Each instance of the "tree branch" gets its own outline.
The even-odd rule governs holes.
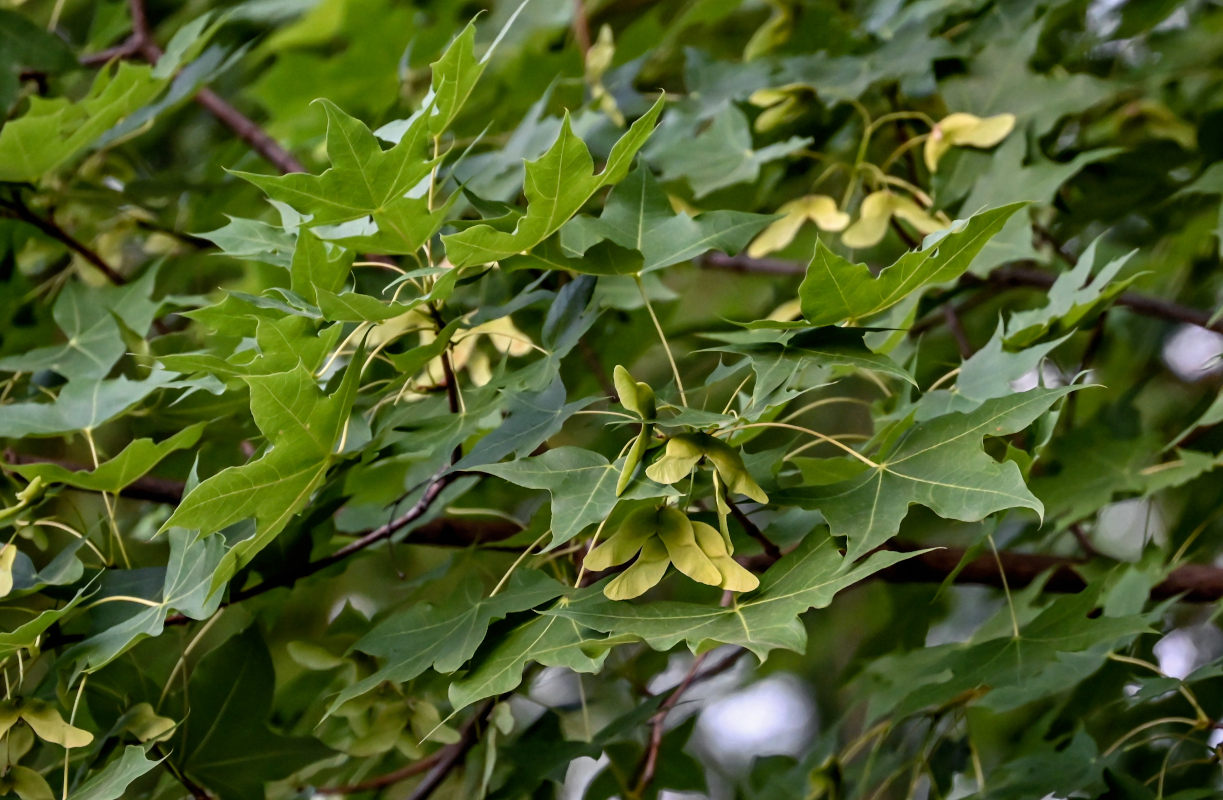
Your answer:
[[[732,514],[747,534],[759,543],[765,555],[774,560],[780,559],[782,555],[781,551],[775,543],[767,537],[755,523],[728,497],[724,499]]]
[[[490,698],[484,702],[476,713],[462,729],[459,741],[443,749],[444,753],[437,763],[414,789],[408,800],[425,800],[439,788],[449,774],[461,761],[466,754],[478,741],[478,725],[484,721],[495,705],[497,698]]]
[[[429,772],[431,777],[436,773],[440,775],[436,781],[437,785],[475,743],[478,739],[476,730],[495,704],[495,700],[487,700],[461,728],[459,741],[445,746],[425,757],[396,770],[357,783],[320,788],[314,792],[320,796],[354,794],[386,788],[419,774]],[[426,798],[438,787],[424,788],[431,778],[427,777],[415,791],[412,797]]]
[[[231,595],[230,603],[236,603],[270,590],[291,584],[342,561],[353,554],[391,537],[398,531],[420,518],[426,513],[445,487],[457,477],[457,473],[446,472],[448,465],[428,482],[420,498],[402,515],[381,526],[370,531],[356,540],[319,559],[310,562],[287,579],[262,582],[244,590],[238,590]]]
[[[16,219],[31,225],[49,237],[63,244],[69,249],[81,256],[84,260],[97,269],[114,285],[123,285],[127,282],[123,275],[113,268],[95,251],[71,235],[54,220],[53,216],[44,219],[30,210],[16,194],[10,200],[0,200],[0,215]]]
[[[262,127],[243,114],[209,88],[205,87],[196,92],[194,100],[249,145],[253,150],[283,173],[306,172],[304,165],[265,132]],[[82,57],[79,61],[82,65],[93,67],[100,66],[116,58],[130,58],[138,56],[155,65],[164,53],[154,39],[148,19],[144,0],[129,0],[129,9],[132,25],[132,35],[121,45]]]
[[[1140,314],[1173,322],[1194,325],[1223,334],[1223,319],[1212,322],[1210,313],[1161,298],[1135,291],[1125,291],[1116,298],[1115,305],[1127,308]],[[967,274],[961,277],[960,284],[966,286],[978,286],[989,285],[1007,288],[1050,288],[1059,275],[1018,262],[996,268],[983,278]],[[704,267],[735,272],[783,275],[805,275],[805,267],[802,263],[775,259],[754,259],[743,255],[729,256],[719,253],[710,253],[701,258],[699,263]]]
[[[458,476],[448,473],[430,481],[421,497],[407,512],[308,565],[291,579],[262,583],[234,594],[231,604],[292,583],[335,564],[391,536],[424,515],[444,488]],[[481,520],[444,517],[427,522],[412,532],[412,545],[451,547],[490,546],[516,535],[521,529],[519,525],[498,519]],[[1027,586],[1046,570],[1055,570],[1044,590],[1056,593],[1080,592],[1086,584],[1074,569],[1080,562],[1066,557],[1000,551],[999,556],[1011,588]],[[1190,564],[1173,569],[1165,580],[1152,589],[1151,599],[1158,600],[1183,595],[1183,601],[1212,602],[1223,599],[1223,567]],[[944,547],[917,556],[877,574],[881,579],[896,583],[941,582],[957,568],[967,552],[962,548]],[[182,498],[183,483],[146,475],[118,492],[122,497],[174,504]],[[1003,587],[1001,576],[991,554],[973,559],[956,575],[955,582]],[[747,560],[747,565],[760,571],[782,557],[781,551],[733,503],[730,510],[746,531],[760,542],[765,553]],[[10,464],[55,463],[72,470],[88,468],[73,462],[18,454],[8,450],[3,457]],[[927,546],[893,540],[887,548],[907,552]],[[173,614],[166,623],[183,624],[190,619]]]
[[[650,735],[637,771],[637,776],[631,797],[641,798],[654,777],[664,732],[666,718],[695,679],[699,670],[711,651],[707,651],[695,657],[688,671],[682,680],[671,692],[651,719]]]

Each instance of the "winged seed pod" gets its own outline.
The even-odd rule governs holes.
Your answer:
[[[777,213],[785,215],[762,230],[746,251],[750,257],[757,258],[782,249],[789,245],[803,225],[810,220],[821,230],[832,232],[844,230],[850,221],[849,215],[839,209],[835,200],[827,195],[804,195],[777,208]]]
[[[655,533],[658,509],[654,507],[644,507],[630,513],[623,521],[614,533],[587,554],[583,562],[587,569],[599,571],[627,562],[635,556]]]
[[[936,124],[924,143],[924,160],[931,173],[936,172],[939,159],[954,146],[964,146],[978,148],[989,148],[999,143],[1013,130],[1016,118],[1013,114],[1005,113],[983,118],[965,112],[956,112],[945,117]]]
[[[692,524],[684,514],[677,509],[666,507],[660,513],[658,519],[658,535],[665,546],[671,562],[680,572],[701,583],[716,586],[721,583],[722,577],[717,568],[704,552],[697,544]]]
[[[727,590],[739,592],[752,591],[760,585],[757,576],[742,566],[732,558],[720,532],[709,524],[698,521],[691,522],[697,544],[718,570],[721,575],[720,587]]]
[[[629,451],[617,483],[616,492],[617,497],[623,493],[629,484],[648,447],[651,428],[651,424],[647,420],[654,418],[656,411],[656,401],[654,392],[648,384],[634,380],[629,372],[620,364],[613,369],[613,381],[622,406],[627,410],[643,418],[643,423],[635,440]]]
[[[892,216],[909,223],[923,235],[947,228],[948,224],[931,215],[910,197],[881,189],[868,195],[861,204],[859,219],[843,232],[841,240],[846,247],[855,248],[871,247],[882,241]]]
[[[73,726],[64,720],[58,710],[46,701],[34,699],[0,700],[0,734],[6,733],[19,720],[24,720],[40,739],[68,749],[82,747],[93,741],[93,735],[87,731]]]
[[[673,484],[685,478],[703,457],[710,461],[729,491],[744,495],[759,503],[768,503],[767,495],[748,473],[738,452],[724,442],[706,433],[683,433],[668,439],[664,455],[647,468],[646,475],[658,483]]]
[[[678,571],[701,583],[735,591],[748,591],[758,586],[758,579],[731,558],[730,551],[718,530],[703,522],[691,521],[682,511],[672,506],[648,506],[631,512],[610,537],[592,550],[585,559],[585,567],[598,571],[624,563],[636,557],[635,563],[605,586],[604,593],[609,599],[620,600],[636,597],[653,587],[664,577],[668,564],[673,564]]]
[[[660,582],[665,574],[669,561],[665,547],[656,537],[646,541],[636,562],[610,582],[604,589],[605,596],[613,600],[625,600],[639,596]]]

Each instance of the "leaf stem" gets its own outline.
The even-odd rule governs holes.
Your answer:
[[[685,391],[675,359],[663,330],[646,291],[640,273],[635,273],[633,276],[639,291],[667,357],[675,380],[682,404],[686,407],[688,403]]]
[[[804,427],[782,422],[755,422],[726,429],[719,433],[731,433],[752,428],[774,428],[785,429],[805,433],[820,440],[834,445],[872,468],[879,469],[881,465],[859,452],[839,441],[835,438]]]

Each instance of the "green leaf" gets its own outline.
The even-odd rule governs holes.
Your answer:
[[[997,511],[1012,508],[1028,508],[1042,515],[1043,505],[1026,487],[1017,465],[1010,461],[998,463],[980,448],[984,436],[1004,436],[1022,430],[1077,386],[1052,389],[1037,389],[987,401],[971,412],[949,414],[911,427],[892,451],[876,457],[874,464],[849,481],[824,486],[794,490],[786,499],[821,510],[835,535],[848,538],[847,558],[856,559],[894,537],[910,505],[917,502],[945,518],[976,522]]]
[[[25,70],[37,70],[47,72],[63,72],[75,69],[78,64],[71,50],[63,40],[17,11],[8,9],[0,9],[0,109],[6,113],[18,98],[20,87],[19,76]]]
[[[886,355],[874,352],[866,345],[865,336],[872,330],[847,327],[828,326],[824,327],[785,331],[759,330],[720,332],[701,334],[706,338],[729,343],[728,345],[709,349],[716,352],[730,352],[748,356],[759,373],[778,369],[793,372],[812,366],[846,367],[872,371],[898,378],[916,386],[916,381],[907,371]]]
[[[229,222],[221,228],[197,235],[212,242],[226,254],[235,258],[250,259],[288,268],[296,245],[295,237],[280,226],[245,218],[229,217]]]
[[[384,152],[366,126],[327,100],[320,100],[328,121],[327,150],[332,167],[318,176],[299,173],[277,176],[240,172],[234,174],[258,186],[273,199],[287,204],[303,214],[311,215],[311,226],[349,221],[384,212],[429,175],[436,162],[428,153],[428,143],[422,124],[410,127],[399,143]]]
[[[605,240],[642,254],[641,271],[654,270],[690,259],[710,250],[718,250],[733,254],[738,252],[775,216],[733,211],[712,211],[692,217],[684,213],[675,214],[648,166],[640,164],[611,191],[599,219],[583,216],[576,217],[561,228],[560,241],[565,255],[577,259],[575,269],[593,274],[606,274],[594,269],[583,270],[580,258],[594,245]]]
[[[165,84],[165,78],[157,76],[152,67],[121,60],[115,70],[108,67],[99,70],[89,92],[76,104],[63,97],[48,99],[34,96],[25,115],[6,123],[0,131],[0,181],[35,183],[47,177],[83,152],[106,131],[125,117],[152,100]]]
[[[1110,302],[1133,282],[1137,275],[1120,281],[1113,281],[1116,275],[1134,255],[1133,251],[1095,270],[1096,250],[1100,240],[1096,238],[1083,252],[1073,269],[1059,275],[1048,293],[1048,302],[1042,307],[1012,314],[1006,323],[1006,343],[1010,346],[1026,346],[1048,335],[1074,330],[1088,317]]]
[[[953,390],[930,390],[921,397],[915,410],[915,420],[922,421],[956,411],[970,411],[986,400],[1013,394],[1013,384],[1039,368],[1049,353],[1067,340],[1071,334],[1013,352],[1005,350],[1003,325],[1000,320],[997,329],[987,344],[962,362]]]
[[[291,289],[309,302],[318,305],[318,292],[335,292],[343,287],[351,269],[354,258],[353,252],[338,248],[328,248],[327,244],[307,230],[302,230],[298,236],[290,267]]]
[[[165,372],[155,371],[142,380],[134,381],[124,377],[103,381],[80,379],[72,381],[64,386],[54,401],[47,403],[27,402],[4,405],[0,420],[0,437],[53,436],[85,429],[95,429],[142,401],[154,392],[173,381],[174,376]]]
[[[576,672],[593,673],[599,671],[613,645],[628,640],[624,638],[594,636],[569,619],[548,615],[538,617],[518,627],[477,661],[471,671],[461,679],[450,684],[448,692],[450,701],[456,710],[482,699],[511,691],[521,683],[524,668],[530,663],[567,668]]]
[[[763,165],[790,155],[808,146],[812,139],[795,137],[756,149],[753,144],[747,118],[737,107],[728,104],[706,128],[692,137],[690,130],[677,129],[650,152],[651,160],[662,165],[662,180],[669,181],[682,178],[687,181],[698,198],[724,187],[756,180]]]
[[[509,395],[506,406],[507,416],[495,429],[482,439],[461,459],[454,465],[454,470],[468,470],[486,464],[494,463],[511,454],[521,457],[530,453],[558,432],[573,414],[595,402],[599,398],[589,397],[566,404],[566,389],[558,375],[545,389],[537,393],[517,393]]]
[[[189,712],[180,727],[181,737],[172,752],[172,758],[185,773],[221,796],[238,800],[262,800],[265,796],[265,783],[290,776],[295,771],[331,755],[332,751],[313,738],[284,736],[267,726],[275,680],[272,661],[261,636],[252,628],[206,655],[191,673],[187,694]]]
[[[819,242],[813,259],[799,288],[799,296],[803,315],[812,325],[827,325],[864,319],[895,305],[922,287],[955,279],[965,272],[985,244],[1023,204],[1013,204],[974,215],[969,220],[955,224],[946,234],[928,238],[924,249],[907,253],[875,277],[865,263],[852,264]]]
[[[762,659],[773,649],[781,648],[803,652],[807,634],[798,616],[809,609],[827,607],[837,592],[913,554],[878,552],[856,565],[839,554],[831,538],[813,533],[802,544],[771,567],[762,577],[759,590],[727,609],[708,604],[673,602],[633,604],[604,599],[595,584],[568,601],[560,603],[543,613],[570,619],[584,627],[616,635],[636,636],[657,650],[667,650],[684,641],[693,651],[703,651],[717,644],[737,644],[750,650]]]
[[[155,267],[147,270],[138,280],[124,286],[92,288],[76,282],[66,286],[57,299],[53,311],[53,317],[67,340],[62,344],[33,348],[23,353],[0,358],[0,371],[25,371],[52,370],[67,378],[102,379],[127,351],[118,322],[142,336],[147,332],[161,304],[150,299],[159,270]]]
[[[44,610],[28,621],[7,632],[0,632],[0,658],[6,658],[17,653],[19,650],[32,648],[43,634],[75,608],[84,597],[84,590],[80,590],[66,603],[58,608]]]
[[[979,692],[973,703],[997,711],[1007,711],[1073,687],[1104,665],[1110,649],[1129,643],[1135,636],[1146,631],[1156,615],[1095,616],[1099,600],[1097,592],[1089,590],[1076,595],[1056,598],[1020,628],[1017,638],[1009,628],[1009,619],[996,618],[968,642],[948,644],[882,657],[869,667],[863,679],[872,684],[870,716],[873,720],[886,713],[904,717],[926,707],[942,705],[967,692]]]
[[[227,580],[284,529],[293,515],[303,508],[335,458],[334,447],[348,420],[356,390],[362,355],[359,351],[349,366],[339,387],[330,397],[321,392],[311,371],[301,364],[288,372],[245,376],[244,381],[249,385],[251,414],[272,447],[265,455],[247,464],[227,468],[194,487],[162,526],[162,530],[177,526],[212,533],[249,517],[256,520],[256,531],[252,537],[239,541],[229,550],[215,578],[214,588]]]
[[[369,691],[383,682],[406,683],[430,668],[442,673],[454,672],[472,657],[487,634],[489,625],[511,613],[526,611],[561,595],[565,588],[560,583],[536,570],[517,570],[500,594],[488,598],[478,582],[469,581],[456,588],[445,601],[437,605],[414,604],[387,617],[357,641],[351,648],[384,659],[384,665],[370,675],[344,688],[331,705],[332,713],[343,703]]]
[[[224,538],[218,535],[196,540],[187,531],[177,530],[169,534],[170,553],[160,581],[144,583],[145,576],[138,572],[129,575],[137,586],[147,585],[150,590],[146,596],[120,585],[117,591],[109,592],[103,586],[103,596],[138,596],[145,602],[117,600],[98,607],[111,613],[95,614],[93,633],[67,651],[66,657],[73,660],[77,672],[93,672],[105,666],[142,639],[160,635],[164,628],[165,616],[174,609],[193,619],[206,619],[216,611],[222,599],[221,593],[214,588],[214,576],[224,556]]]
[[[118,800],[126,795],[130,784],[156,767],[161,762],[148,759],[143,748],[135,745],[127,745],[120,754],[114,758],[73,791],[69,796],[70,800]]]
[[[552,538],[549,549],[554,548],[572,539],[588,526],[604,519],[611,513],[618,500],[615,491],[619,470],[602,455],[582,448],[563,446],[549,450],[541,455],[498,464],[475,466],[476,470],[496,476],[516,485],[534,489],[546,490],[551,494]],[[623,495],[623,499],[637,499],[678,494],[671,489],[639,483]]]
[[[60,483],[93,491],[117,492],[143,476],[170,453],[194,446],[202,433],[205,423],[200,421],[157,443],[150,439],[138,439],[131,442],[116,456],[100,464],[96,469],[73,471],[52,462],[5,465],[5,468],[20,474],[28,480],[38,476],[48,483]]]
[[[645,142],[662,110],[664,101],[660,98],[647,113],[637,120],[612,149],[602,171],[595,174],[593,160],[584,142],[574,134],[567,115],[555,142],[543,156],[526,164],[525,192],[528,203],[527,211],[511,232],[501,231],[487,224],[474,226],[443,238],[450,261],[457,266],[487,263],[530,250],[566,223],[599,188],[620,182],[628,171],[632,158]]]

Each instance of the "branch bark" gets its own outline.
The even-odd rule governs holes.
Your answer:
[[[306,172],[304,165],[272,138],[256,123],[210,89],[206,87],[198,90],[194,100],[249,145],[253,150],[283,173]],[[155,65],[163,54],[154,37],[148,19],[144,0],[128,0],[133,32],[123,44],[83,57],[79,60],[82,65],[94,67],[103,65],[116,58],[140,57]]]
[[[1116,298],[1115,305],[1127,308],[1139,314],[1174,322],[1194,325],[1223,334],[1223,319],[1212,322],[1210,313],[1161,298],[1135,291],[1125,291]],[[1049,289],[1059,275],[1021,262],[996,268],[983,278],[967,274],[960,279],[962,286],[994,286],[1008,288],[1032,288]],[[745,256],[729,256],[719,253],[709,253],[699,261],[703,267],[735,272],[783,275],[805,275],[805,266],[798,262],[767,258],[755,259]]]
[[[0,216],[6,216],[29,224],[51,238],[63,244],[69,249],[81,256],[84,260],[97,269],[114,285],[123,285],[127,282],[125,277],[103,259],[98,253],[71,235],[55,221],[53,216],[46,218],[41,217],[28,208],[19,197],[14,196],[11,200],[0,200]]]
[[[451,473],[430,482],[421,498],[405,513],[331,553],[310,563],[291,579],[265,583],[234,594],[234,603],[310,576],[384,540],[423,516],[455,474]],[[517,534],[521,527],[501,519],[481,520],[444,517],[427,522],[412,532],[411,545],[450,547],[492,546]],[[1087,584],[1074,569],[1083,562],[1059,556],[1002,551],[998,554],[1011,589],[1027,586],[1048,570],[1054,571],[1045,586],[1045,591],[1060,593],[1080,592]],[[1178,567],[1150,591],[1153,601],[1179,596],[1188,602],[1212,602],[1223,599],[1223,567],[1190,564]],[[962,547],[944,547],[921,554],[877,574],[879,578],[893,583],[940,582],[953,573],[967,553]],[[180,482],[146,475],[119,492],[122,497],[174,504],[181,499],[183,486]],[[991,554],[971,559],[957,575],[954,582],[1003,587],[1002,576]],[[9,452],[3,454],[7,464],[52,462],[70,469],[87,469],[85,465]],[[764,539],[760,542],[767,552],[748,561],[750,568],[764,569],[783,555],[770,540]],[[893,540],[887,548],[907,552],[929,546]],[[742,525],[746,517],[732,505],[732,512]],[[173,615],[167,623],[180,624],[190,620]]]
[[[423,773],[429,773],[410,797],[422,800],[432,794],[450,772],[478,740],[478,726],[485,720],[495,704],[495,700],[487,700],[461,728],[459,741],[441,748],[432,754],[396,770],[357,783],[325,787],[317,790],[316,794],[321,796],[355,794],[368,791],[375,791],[386,788]]]

